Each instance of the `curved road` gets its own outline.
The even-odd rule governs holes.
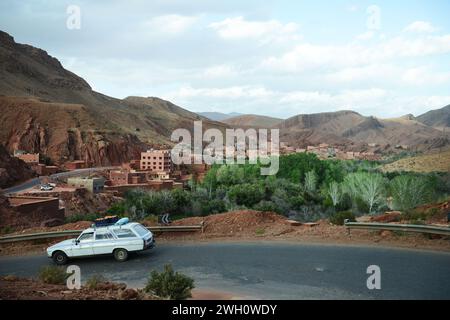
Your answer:
[[[93,173],[93,172],[116,168],[118,167],[96,167],[92,168],[78,169],[75,170],[62,172],[58,173],[48,176],[49,179],[52,180],[60,178],[68,178],[66,177],[89,175]],[[5,194],[9,194],[16,193],[30,189],[36,186],[41,184],[41,178],[45,178],[47,176],[41,176],[27,181],[15,186],[8,188],[2,190],[1,192]]]
[[[217,290],[232,293],[237,297],[255,299],[424,299],[450,299],[450,253],[367,247],[301,244],[269,243],[258,243],[159,244],[155,249],[138,254],[125,263],[115,262],[112,257],[98,257],[71,261],[81,268],[82,281],[95,274],[101,274],[110,280],[126,282],[130,286],[143,287],[150,271],[155,268],[161,270],[164,264],[171,263],[175,269],[194,277],[197,287],[201,289]],[[53,263],[43,254],[19,257],[0,257],[0,275],[36,276],[40,267]],[[366,285],[367,277],[366,270],[369,265],[378,265],[381,269],[381,290],[368,290]]]

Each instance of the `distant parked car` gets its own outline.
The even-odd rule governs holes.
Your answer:
[[[155,245],[155,241],[151,232],[139,223],[129,223],[127,218],[124,224],[117,223],[109,226],[96,227],[94,226],[83,231],[77,239],[65,240],[47,248],[47,253],[48,257],[53,259],[56,264],[61,265],[66,264],[70,258],[112,254],[117,261],[122,262],[127,260],[130,252],[137,252],[153,248]]]
[[[51,191],[55,188],[54,187],[48,184],[44,184],[46,185],[41,185],[40,188],[41,191]]]

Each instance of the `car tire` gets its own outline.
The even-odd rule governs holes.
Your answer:
[[[68,259],[67,255],[65,253],[61,251],[58,251],[54,253],[52,257],[54,262],[58,265],[65,265],[67,263]]]
[[[114,257],[117,261],[122,262],[126,261],[128,258],[128,251],[124,249],[121,248],[119,249],[114,250]]]

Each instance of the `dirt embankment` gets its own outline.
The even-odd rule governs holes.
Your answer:
[[[238,211],[204,217],[196,217],[184,219],[173,222],[173,225],[192,225],[204,223],[204,232],[184,234],[180,233],[165,233],[159,236],[164,240],[203,241],[221,240],[226,241],[277,241],[304,242],[352,245],[361,244],[368,245],[391,246],[409,248],[428,249],[450,251],[450,241],[442,237],[410,233],[398,233],[386,231],[352,230],[350,232],[343,226],[332,225],[326,219],[312,225],[294,225],[287,219],[275,213],[252,211]]]
[[[0,277],[0,299],[3,300],[155,300],[156,298],[145,293],[141,290],[137,290],[129,288],[124,284],[107,282],[101,283],[94,288],[83,287],[79,290],[68,290],[65,285],[60,285],[48,284],[32,279],[18,278],[14,276],[7,276],[5,277]]]

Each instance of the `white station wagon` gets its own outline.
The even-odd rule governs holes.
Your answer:
[[[126,261],[130,252],[135,252],[153,248],[155,244],[152,232],[138,223],[127,223],[120,225],[111,225],[103,227],[94,227],[84,230],[77,239],[65,240],[47,248],[47,253],[48,257],[53,259],[56,264],[61,265],[67,263],[68,259],[72,258],[99,255],[113,254],[115,259],[120,262]]]

